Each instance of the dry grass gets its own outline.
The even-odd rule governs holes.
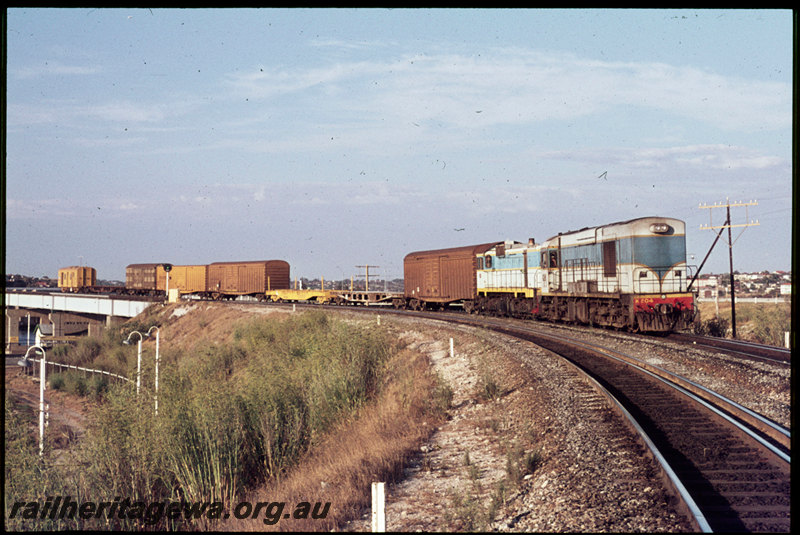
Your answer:
[[[410,457],[444,419],[446,405],[450,402],[446,391],[440,396],[431,394],[442,390],[438,378],[432,374],[427,357],[419,353],[403,350],[398,353],[388,367],[393,370],[386,379],[377,400],[365,406],[354,419],[340,424],[321,442],[313,446],[291,472],[278,481],[270,483],[249,497],[249,501],[285,501],[288,512],[299,502],[321,503],[330,502],[329,512],[325,519],[284,519],[272,526],[265,525],[262,519],[232,520],[220,528],[234,530],[325,531],[339,529],[346,521],[359,518],[362,510],[370,505],[371,483],[375,481],[395,482],[402,474],[403,468]]]
[[[737,337],[742,340],[784,347],[784,333],[791,330],[791,303],[771,303],[766,301],[762,303],[736,303],[737,326]],[[700,302],[698,306],[701,322],[707,322],[715,317],[717,313],[717,305],[713,302]],[[727,327],[727,337],[731,337],[731,325],[732,311],[730,302],[719,302],[719,316]]]

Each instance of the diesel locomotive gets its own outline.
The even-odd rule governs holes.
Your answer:
[[[411,253],[404,260],[405,287],[404,296],[394,302],[397,307],[410,309],[437,308],[459,303],[467,312],[571,322],[649,332],[668,332],[689,327],[695,315],[693,294],[687,290],[689,276],[685,248],[685,223],[677,219],[658,217],[647,217],[563,233],[537,244],[532,239],[525,243],[506,241],[472,246]]]

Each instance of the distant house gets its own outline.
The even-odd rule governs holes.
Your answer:
[[[710,276],[706,278],[702,278],[698,280],[698,289],[699,295],[705,298],[709,298],[716,297],[718,289],[718,280],[716,276]]]

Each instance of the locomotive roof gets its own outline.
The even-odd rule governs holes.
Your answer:
[[[556,238],[559,236],[565,236],[589,230],[600,228],[605,228],[620,225],[630,224],[635,222],[649,219],[670,220],[675,220],[675,218],[656,216],[647,216],[638,218],[601,225],[589,227],[585,227],[581,229],[568,231],[552,236],[544,241],[549,241]]]

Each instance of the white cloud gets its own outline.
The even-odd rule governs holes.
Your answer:
[[[539,154],[541,158],[596,164],[607,166],[614,165],[628,169],[670,169],[677,166],[691,168],[696,170],[709,169],[755,169],[778,168],[789,163],[782,158],[760,154],[753,149],[746,147],[717,144],[646,148],[602,148],[580,149],[565,151],[552,151]]]
[[[452,54],[404,56],[385,61],[338,63],[310,69],[259,70],[253,73],[231,75],[228,82],[240,98],[271,99],[292,94],[298,108],[307,107],[312,116],[321,113],[349,116],[349,122],[362,124],[380,117],[392,123],[436,123],[463,128],[477,128],[501,124],[524,124],[549,120],[562,120],[632,107],[654,110],[731,130],[786,128],[790,124],[791,86],[785,84],[727,77],[693,68],[654,63],[632,63],[587,61],[568,54],[555,54],[515,49],[494,49],[477,57]]]
[[[22,67],[11,72],[12,76],[19,79],[25,79],[46,76],[79,76],[94,75],[103,72],[101,68],[97,66],[64,65],[58,62],[48,61],[42,65]]]

